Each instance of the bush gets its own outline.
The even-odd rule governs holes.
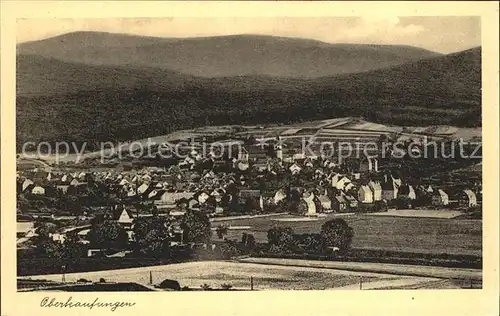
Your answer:
[[[88,283],[92,282],[91,281],[83,278],[81,278],[77,280],[77,282]]]
[[[246,246],[249,250],[251,250],[255,249],[256,245],[255,238],[252,234],[244,233],[243,232],[241,243]]]
[[[200,288],[205,291],[211,290],[212,289],[211,286],[205,283],[201,285]]]
[[[277,253],[291,253],[295,252],[298,248],[297,242],[293,235],[293,230],[289,227],[279,227],[275,226],[269,230],[267,234],[269,249],[270,252]]]
[[[393,201],[393,205],[398,209],[406,209],[410,208],[412,201],[407,197],[399,197]]]
[[[178,291],[182,290],[178,281],[169,279],[166,279],[160,283],[158,287],[162,289],[168,289]]]
[[[221,283],[221,288],[224,290],[229,290],[233,287],[232,285],[227,283],[223,283],[222,285]]]
[[[386,201],[377,201],[374,203],[374,207],[373,211],[376,212],[384,212],[388,211],[388,205]]]
[[[228,231],[228,226],[223,224],[220,224],[216,229],[216,233],[219,239],[223,239],[224,236],[227,235]]]
[[[465,210],[465,212],[469,213],[482,212],[482,210],[481,206],[478,205],[476,206],[467,207]]]
[[[99,283],[106,283],[106,280],[104,278],[100,278],[99,281]]]
[[[231,259],[231,258],[239,255],[239,250],[235,243],[235,242],[228,240],[226,242],[220,245],[216,248],[216,256],[220,259]]]

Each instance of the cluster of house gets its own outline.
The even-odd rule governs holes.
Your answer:
[[[45,195],[56,192],[67,193],[70,188],[77,190],[86,186],[88,180],[91,175],[85,172],[61,173],[52,173],[52,172],[36,168],[25,172],[17,172],[16,176],[17,184],[17,190],[18,194],[23,193],[29,193],[37,195]]]
[[[284,158],[281,148],[277,147],[275,158],[267,158],[263,164],[250,161],[247,150],[239,152],[238,157],[231,160],[233,171],[219,172],[215,166],[221,162],[211,158],[203,158],[195,151],[176,165],[166,168],[149,167],[134,171],[56,172],[37,170],[17,174],[18,193],[58,196],[66,194],[84,194],[91,184],[99,183],[101,190],[105,189],[109,195],[120,197],[124,202],[131,201],[149,203],[160,209],[175,209],[183,201],[183,208],[197,209],[208,205],[207,210],[213,214],[220,214],[228,204],[236,200],[241,204],[246,204],[250,199],[255,210],[266,211],[266,205],[277,204],[289,197],[295,190],[307,207],[307,214],[311,215],[316,214],[320,204],[323,212],[336,212],[355,211],[360,204],[367,205],[402,199],[411,202],[423,196],[429,197],[429,207],[438,208],[455,204],[461,207],[475,207],[480,201],[481,189],[479,184],[468,188],[446,188],[427,185],[406,183],[395,173],[388,170],[379,171],[379,161],[375,158],[362,158],[353,170],[346,171],[339,162],[298,154]],[[286,185],[270,190],[262,190],[255,186],[256,181],[265,181],[270,177],[280,180],[289,176],[293,178],[307,178],[309,183],[308,188]],[[194,167],[199,163],[209,166],[201,170]]]
[[[86,196],[92,190],[101,192],[120,201],[120,207],[103,206],[101,211],[87,215],[115,221],[124,227],[132,240],[132,228],[137,204],[145,204],[175,218],[183,215],[187,209],[201,210],[215,216],[223,214],[230,204],[241,205],[244,212],[266,212],[283,202],[298,199],[303,215],[314,216],[321,212],[357,212],[363,207],[394,204],[399,201],[404,201],[403,207],[422,206],[421,200],[425,200],[425,207],[437,209],[451,207],[466,208],[481,205],[482,192],[480,183],[463,186],[448,187],[419,183],[410,183],[401,178],[397,172],[381,168],[379,160],[374,158],[361,159],[353,168],[346,168],[345,163],[301,154],[285,157],[278,146],[275,158],[266,158],[259,161],[249,159],[249,154],[245,151],[240,152],[237,158],[225,162],[211,158],[203,158],[196,152],[168,168],[150,167],[129,171],[79,171],[73,172],[40,170],[36,169],[17,172],[17,192],[26,196],[35,195],[56,199],[66,195]],[[183,233],[177,225],[172,234],[172,244],[182,243]],[[51,238],[64,243],[66,232],[52,234]],[[222,171],[216,167],[230,163],[232,169]],[[77,231],[81,238],[88,233],[88,227]],[[275,182],[277,186],[260,186],[267,182]],[[99,250],[90,249],[90,255]],[[204,168],[196,168],[202,163]]]

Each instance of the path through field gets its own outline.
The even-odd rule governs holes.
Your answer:
[[[173,279],[178,281],[182,287],[187,286],[191,288],[199,289],[202,284],[206,284],[213,288],[220,288],[222,284],[229,284],[236,289],[250,289],[251,277],[255,290],[302,290],[343,289],[359,287],[360,280],[365,288],[388,287],[400,284],[406,285],[425,284],[440,279],[429,277],[418,277],[368,272],[339,270],[327,268],[248,263],[213,261],[206,262],[193,262],[150,267],[66,274],[66,281],[73,282],[82,278],[92,281],[97,281],[101,278],[114,282],[135,282],[141,284],[149,284],[150,274],[155,285],[166,279]],[[22,278],[57,281],[63,279],[61,274],[55,275],[41,275]]]

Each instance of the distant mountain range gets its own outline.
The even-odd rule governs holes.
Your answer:
[[[38,41],[20,44],[17,49],[19,54],[27,54],[59,59],[63,61],[96,65],[146,67],[151,67],[176,71],[186,74],[205,77],[264,75],[276,77],[303,77],[310,78],[365,71],[387,67],[425,58],[438,56],[440,54],[419,48],[408,46],[362,45],[352,44],[329,44],[318,41],[305,39],[250,35],[242,35],[196,38],[161,38],[94,32],[76,32]]]
[[[477,48],[449,55],[440,55],[413,47],[360,45],[332,45],[310,40],[277,38],[260,36],[235,36],[195,39],[165,39],[82,32],[19,45],[17,59],[17,130],[18,144],[27,141],[89,141],[130,140],[169,133],[174,130],[207,125],[271,123],[286,123],[343,116],[363,116],[369,121],[402,125],[432,125],[481,126],[481,49]],[[106,49],[116,52],[117,58],[113,61]],[[242,53],[252,57],[247,60],[238,61]],[[331,72],[331,75],[318,77],[320,72]],[[189,51],[186,47],[198,47],[198,52]],[[178,66],[168,66],[176,63],[174,58],[179,58]],[[270,56],[283,56],[275,61]],[[316,56],[310,52],[323,52]]]

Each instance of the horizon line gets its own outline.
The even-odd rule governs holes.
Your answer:
[[[100,31],[98,30],[93,31],[91,30],[76,30],[78,31],[73,31],[45,37],[38,39],[20,42],[16,43],[16,46],[31,43],[39,42],[69,35],[81,33],[96,34],[119,35],[124,36],[157,39],[174,40],[203,39],[220,38],[242,36],[248,36],[288,39],[302,40],[306,41],[315,42],[319,44],[329,45],[333,46],[338,45],[348,45],[371,46],[394,47],[411,47],[420,49],[441,55],[446,55],[460,52],[480,47],[483,45],[474,46],[464,49],[452,52],[445,53],[421,47],[408,44],[383,44],[367,43],[345,42],[328,42],[308,37],[276,35],[260,33],[239,33],[215,35],[205,35],[197,36],[199,35],[181,37],[167,36],[159,36],[140,34],[121,32]]]

